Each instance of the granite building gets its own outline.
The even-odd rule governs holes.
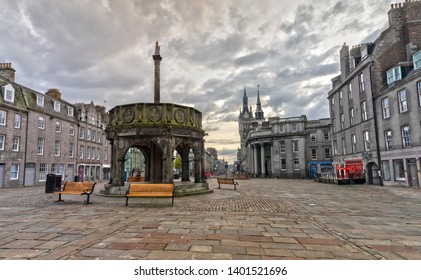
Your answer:
[[[419,97],[420,92],[421,40],[421,1],[407,1],[400,4],[392,4],[388,14],[389,20],[389,27],[383,31],[375,41],[354,46],[350,49],[345,43],[342,47],[339,54],[340,63],[340,75],[332,79],[332,89],[328,94],[332,127],[333,160],[336,174],[338,178],[347,179],[351,173],[353,177],[361,177],[370,184],[402,185],[415,187],[419,187],[421,167],[420,160],[420,123],[421,103]]]
[[[252,109],[248,107],[248,97],[244,88],[243,106],[239,116],[239,127],[241,146],[238,153],[238,160],[242,170],[243,170],[253,177],[296,178],[310,178],[322,173],[331,174],[332,170],[331,157],[331,141],[330,134],[331,128],[330,119],[310,120],[304,115],[293,117],[279,118],[281,117],[271,117],[265,120],[260,101],[260,91],[257,92],[257,103],[255,115],[252,115]]]
[[[96,106],[92,103],[88,105],[73,104],[63,99],[59,89],[49,89],[46,93],[42,93],[15,82],[15,71],[10,63],[0,63],[0,187],[42,186],[46,184],[47,174],[61,175],[62,181],[85,180],[90,180],[94,181],[108,179],[110,163],[108,145],[104,132],[105,124],[108,120],[105,108]],[[86,138],[81,135],[81,127],[85,128]]]

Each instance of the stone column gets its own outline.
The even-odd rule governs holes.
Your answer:
[[[257,153],[257,145],[254,145],[253,150],[253,175],[257,176],[258,174],[258,161],[257,156],[258,158]]]
[[[265,160],[264,147],[264,143],[262,143],[261,146],[261,166],[262,174],[264,177],[266,172],[265,167]]]
[[[155,54],[152,56],[154,61],[155,68],[154,77],[154,103],[160,103],[160,63],[162,59],[159,52],[160,50],[160,45],[159,47],[158,42],[157,40],[155,50]]]

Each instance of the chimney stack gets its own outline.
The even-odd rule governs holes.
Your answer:
[[[12,68],[12,64],[10,63],[0,63],[0,75],[6,78],[12,82],[16,81],[15,80],[15,69]]]
[[[60,100],[61,98],[61,92],[60,94],[59,89],[55,88],[52,88],[50,89],[45,93],[46,95],[51,97],[57,100]]]
[[[343,82],[347,76],[350,72],[349,57],[350,59],[349,48],[345,43],[344,43],[340,51],[340,56],[341,78]]]
[[[160,55],[160,47],[158,44],[158,40],[156,43],[155,52],[153,56],[152,55],[154,62],[155,67],[154,80],[154,103],[160,103],[160,62],[162,59],[162,57]]]

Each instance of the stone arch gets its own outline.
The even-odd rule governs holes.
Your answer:
[[[379,167],[377,163],[373,162],[368,162],[366,166],[367,174],[367,179],[368,184],[380,185]]]

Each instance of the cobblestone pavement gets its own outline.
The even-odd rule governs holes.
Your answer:
[[[421,191],[417,189],[396,188],[365,185],[343,186],[323,184],[311,181],[263,179],[240,180],[237,192],[229,184],[217,189],[216,179],[210,179],[209,183],[214,192],[210,194],[176,198],[174,208],[168,198],[148,198],[131,199],[125,208],[125,198],[107,197],[96,194],[91,196],[91,205],[83,205],[83,197],[63,195],[65,202],[55,203],[57,195],[43,193],[45,189],[36,187],[13,189],[0,189],[0,259],[113,259],[273,259],[421,259]],[[99,183],[97,191],[102,187]]]

